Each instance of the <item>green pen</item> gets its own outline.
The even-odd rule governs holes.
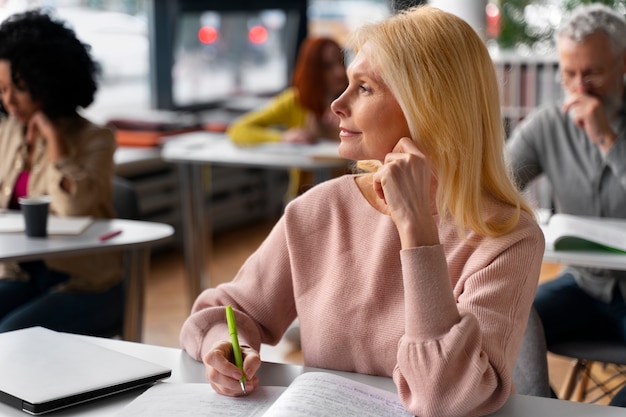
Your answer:
[[[235,361],[235,365],[241,370],[242,376],[240,380],[239,380],[243,393],[247,394],[245,383],[246,379],[243,368],[243,359],[239,343],[235,319],[233,311],[232,306],[228,305],[226,308],[226,316],[229,332],[231,339],[233,348],[233,352]]]

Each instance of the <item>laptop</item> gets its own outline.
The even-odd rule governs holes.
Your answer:
[[[74,335],[53,331],[43,327],[34,327],[0,334],[0,401],[34,415],[38,415],[128,390],[171,376],[171,369],[88,342]]]

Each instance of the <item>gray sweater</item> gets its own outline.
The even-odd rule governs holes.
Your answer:
[[[553,104],[539,109],[525,119],[513,133],[507,144],[508,157],[515,180],[522,189],[540,174],[545,174],[552,187],[555,212],[579,215],[618,218],[626,218],[626,140],[624,128],[626,120],[626,115],[622,110],[617,141],[606,155],[590,141],[583,130],[575,126],[570,116],[562,112],[560,104]],[[614,286],[618,281],[622,293],[626,298],[626,271],[614,271],[591,268],[567,267],[567,271],[573,274],[579,286],[593,296],[607,302],[611,299]]]

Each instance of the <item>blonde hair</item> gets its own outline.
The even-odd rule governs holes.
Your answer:
[[[504,130],[501,117],[498,85],[492,60],[483,42],[473,29],[463,19],[429,6],[417,6],[399,13],[381,22],[363,26],[354,33],[348,44],[357,51],[366,43],[374,48],[373,58],[382,78],[398,102],[405,116],[413,139],[430,160],[438,180],[436,203],[442,219],[450,214],[460,230],[470,229],[482,235],[493,236],[505,234],[517,225],[522,210],[533,216],[532,211],[512,182],[504,160]],[[504,223],[485,217],[485,200],[488,195],[517,208],[515,215]]]

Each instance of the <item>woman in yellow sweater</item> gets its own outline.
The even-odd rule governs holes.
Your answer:
[[[347,86],[347,79],[343,51],[335,40],[325,37],[314,37],[305,39],[301,47],[294,71],[292,86],[275,97],[262,109],[247,113],[232,123],[227,132],[232,141],[239,145],[251,145],[267,142],[284,142],[310,144],[322,138],[327,139],[338,140],[339,125],[338,119],[330,109],[330,103],[340,95]],[[301,174],[300,170],[292,169],[287,199],[291,199],[300,192]]]

